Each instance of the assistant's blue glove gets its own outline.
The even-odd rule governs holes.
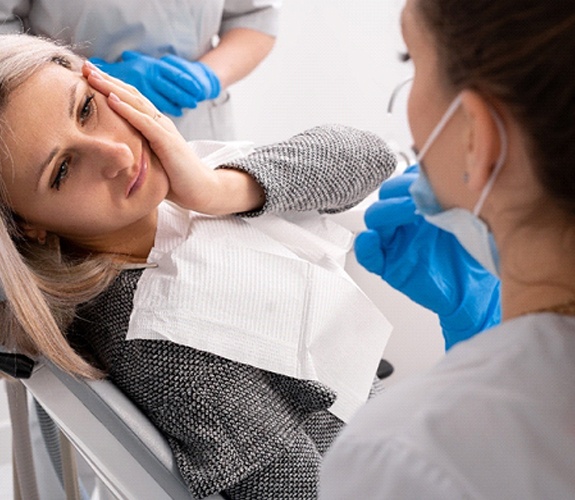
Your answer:
[[[199,62],[190,63],[186,62],[189,66],[185,70],[175,64],[182,59],[175,56],[168,56],[158,59],[133,51],[125,51],[122,55],[122,60],[112,63],[96,58],[89,59],[91,62],[99,67],[105,72],[135,87],[155,105],[161,112],[181,117],[183,108],[195,108],[198,102],[218,96],[220,89],[219,81],[214,73],[205,65]]]
[[[221,88],[220,80],[210,67],[203,63],[198,61],[191,62],[183,58],[173,55],[168,55],[161,58],[161,60],[180,70],[195,81],[201,90],[197,97],[198,102],[205,100],[214,99],[220,94]]]
[[[460,244],[453,235],[431,224],[418,214],[408,188],[418,175],[418,167],[411,167],[404,174],[384,182],[380,189],[379,200],[368,208],[365,215],[367,230],[359,234],[354,242],[357,261],[369,271],[378,275],[393,287],[406,295],[414,301],[438,314],[445,339],[446,349],[500,322],[500,281],[482,267]]]

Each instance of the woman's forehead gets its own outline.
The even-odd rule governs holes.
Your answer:
[[[37,125],[40,120],[46,120],[43,125],[47,131],[52,127],[58,126],[64,112],[70,116],[73,110],[78,86],[85,81],[80,73],[74,72],[56,64],[48,64],[41,68],[16,88],[9,98],[3,115],[8,126],[13,129],[20,129],[19,132],[25,132],[27,126]]]
[[[66,124],[67,119],[73,118],[77,88],[81,83],[82,79],[81,75],[56,64],[48,64],[40,69],[24,82],[13,92],[8,101],[3,114],[4,121],[7,125],[3,140],[9,154],[18,164],[20,170],[33,169],[35,164],[40,164],[52,148],[52,138],[56,136],[60,127]]]
[[[41,66],[25,80],[13,91],[12,95],[16,96],[20,93],[25,92],[33,95],[34,93],[45,96],[56,96],[62,91],[62,87],[68,82],[77,81],[83,79],[80,72],[74,71],[54,62],[51,62]]]

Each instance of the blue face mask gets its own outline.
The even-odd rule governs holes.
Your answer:
[[[418,177],[409,188],[418,212],[424,216],[427,221],[455,235],[463,247],[484,267],[496,277],[499,272],[499,257],[493,236],[485,222],[479,218],[479,214],[486,198],[490,191],[504,163],[507,152],[507,137],[501,120],[496,113],[492,111],[501,139],[501,152],[489,180],[485,186],[475,207],[472,212],[462,208],[442,209],[425,173],[422,168]],[[461,98],[459,95],[451,104],[442,118],[430,135],[417,157],[419,163],[458,108],[461,102]]]

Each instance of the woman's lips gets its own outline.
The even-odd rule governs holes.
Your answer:
[[[135,176],[130,182],[128,186],[127,193],[127,197],[131,196],[135,192],[141,187],[145,180],[148,168],[148,161],[143,151],[142,153],[138,170]]]

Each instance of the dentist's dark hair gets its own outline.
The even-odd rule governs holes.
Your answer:
[[[441,72],[455,90],[473,89],[485,96],[504,103],[524,130],[539,180],[552,198],[569,213],[575,215],[575,80],[573,73],[575,66],[575,0],[553,0],[546,2],[539,0],[418,0],[417,9],[436,42]]]

